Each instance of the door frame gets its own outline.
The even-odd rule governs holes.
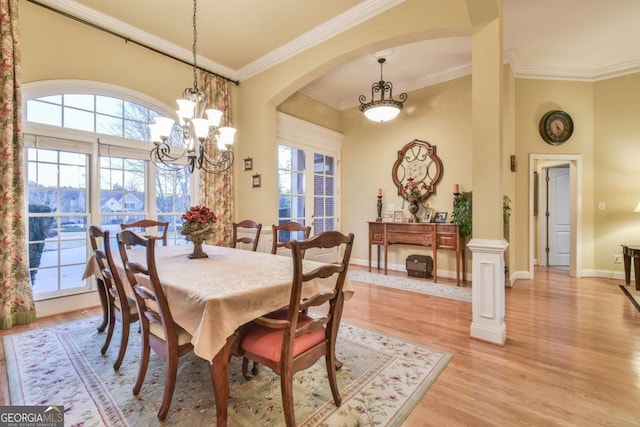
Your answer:
[[[562,154],[529,154],[529,176],[528,180],[529,186],[529,278],[534,279],[534,267],[536,256],[535,244],[536,238],[540,238],[542,231],[540,225],[543,221],[536,221],[534,213],[534,206],[536,195],[538,199],[538,206],[540,206],[540,195],[536,193],[534,170],[538,172],[538,177],[542,176],[540,172],[543,168],[568,164],[570,169],[570,256],[569,275],[573,277],[582,277],[582,222],[580,212],[582,204],[582,155]]]
[[[300,149],[305,151],[307,168],[305,174],[305,224],[312,227],[311,237],[314,235],[314,200],[313,193],[308,193],[314,189],[313,183],[314,167],[313,158],[314,152],[333,157],[335,161],[334,182],[335,197],[334,201],[335,217],[335,230],[341,232],[341,154],[343,134],[281,112],[276,112],[277,125],[275,157],[278,165],[278,146],[284,145]],[[307,252],[305,258],[322,262],[335,262],[338,258],[338,249],[329,250],[318,249]]]

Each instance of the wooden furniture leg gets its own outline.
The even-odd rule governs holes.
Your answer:
[[[627,248],[625,247],[624,246],[623,257],[625,276],[625,283],[628,284],[630,283],[630,273],[631,261],[631,257]]]
[[[98,332],[103,332],[108,324],[109,318],[109,303],[104,283],[101,279],[97,279],[97,287],[101,305],[103,313],[103,319],[101,324],[97,328]]]
[[[227,416],[229,393],[229,381],[228,377],[229,361],[232,347],[235,343],[238,337],[237,332],[230,336],[227,340],[224,347],[220,350],[214,358],[213,362],[210,366],[210,369],[215,396],[216,414],[216,423],[217,427],[227,427]]]
[[[633,260],[634,258],[634,263],[635,283],[635,287],[636,291],[640,291],[640,254],[636,253],[634,253]]]

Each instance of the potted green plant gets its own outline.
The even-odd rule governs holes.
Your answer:
[[[457,224],[459,227],[461,237],[465,238],[472,234],[472,192],[461,192],[454,200],[452,223]],[[510,204],[511,200],[508,196],[503,195],[503,221],[505,225],[508,224],[511,212]]]

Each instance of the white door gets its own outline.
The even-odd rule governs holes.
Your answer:
[[[548,169],[548,266],[569,266],[570,260],[570,171],[569,167],[556,167]]]

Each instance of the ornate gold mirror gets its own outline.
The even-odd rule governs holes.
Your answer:
[[[405,145],[402,149],[398,151],[398,157],[393,166],[392,173],[392,178],[398,189],[398,194],[400,195],[404,186],[410,177],[417,183],[423,183],[424,181],[425,186],[421,186],[421,201],[428,199],[431,195],[435,193],[437,184],[441,179],[443,167],[441,159],[436,155],[436,146],[432,145],[427,142],[416,139]]]

